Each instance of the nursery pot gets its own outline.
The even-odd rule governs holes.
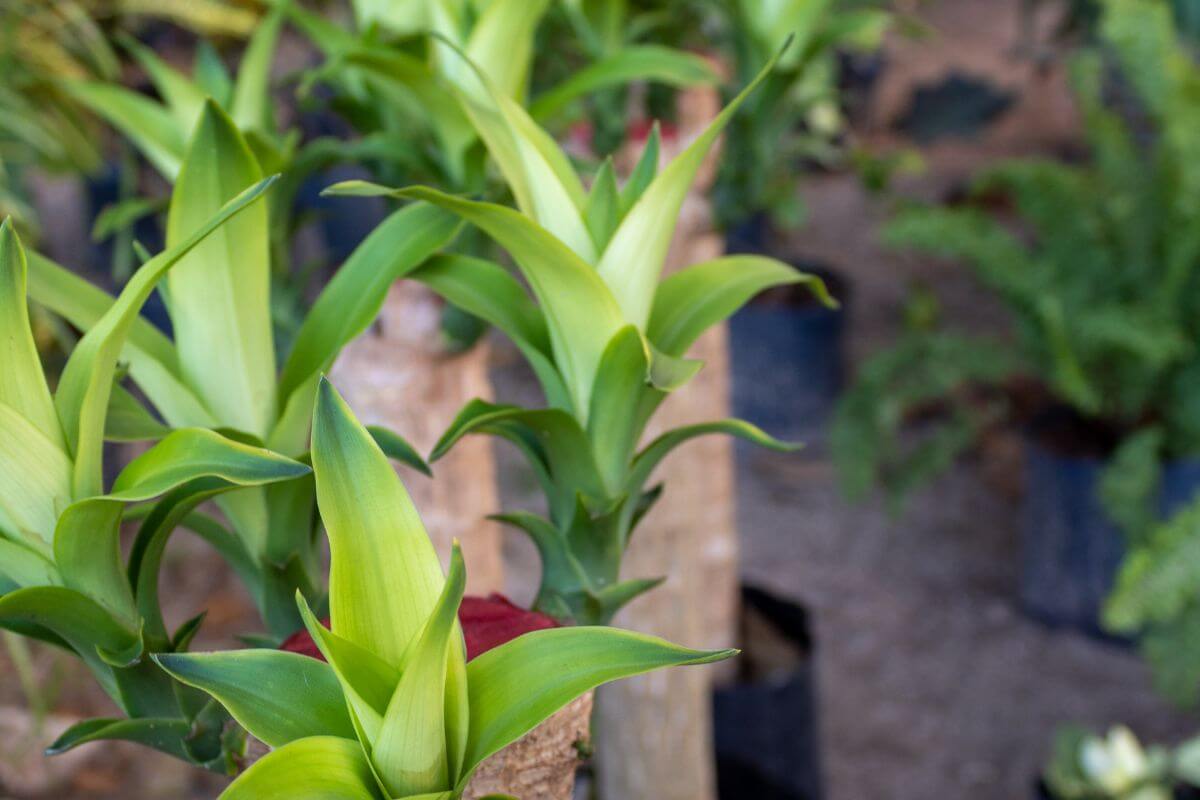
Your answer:
[[[1053,627],[1070,627],[1105,638],[1112,637],[1099,626],[1100,614],[1126,550],[1124,537],[1102,508],[1098,489],[1106,461],[1098,456],[1069,453],[1047,441],[1036,426],[1026,438],[1026,482],[1021,519],[1021,553],[1020,600],[1028,615]],[[1188,502],[1200,485],[1200,458],[1172,461],[1164,465],[1158,506],[1164,518]]]
[[[813,648],[806,609],[758,588],[747,586],[742,587],[741,653],[736,662],[739,672],[732,682],[714,689],[713,720],[719,800],[816,800],[822,796],[819,758],[816,685]]]
[[[848,298],[846,281],[823,266],[793,261],[796,268],[823,278],[831,294],[842,303],[842,310],[822,306],[807,288],[802,286],[782,287],[765,292],[734,315],[729,324],[734,413],[778,437],[788,439],[802,438],[820,431],[831,416],[844,380],[843,358],[845,307]]]

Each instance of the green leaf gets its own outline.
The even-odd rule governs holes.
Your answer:
[[[369,651],[331,632],[318,621],[302,596],[298,595],[297,600],[302,619],[314,642],[333,670],[356,722],[361,729],[363,746],[369,746],[378,735],[391,697],[399,680],[400,670]]]
[[[602,501],[608,496],[605,484],[594,458],[587,435],[573,416],[558,409],[525,409],[517,406],[499,405],[476,399],[465,405],[436,444],[429,458],[434,462],[449,451],[457,441],[469,434],[486,433],[507,439],[523,451],[529,459],[553,504],[556,520],[573,512],[577,494],[582,493],[591,500]]]
[[[149,98],[120,86],[101,82],[83,81],[70,81],[63,85],[69,94],[103,118],[127,138],[168,181],[173,181],[178,173],[186,150],[187,129],[181,127],[172,113]]]
[[[809,287],[817,298],[828,307],[837,307],[819,277],[804,273],[776,259],[751,255],[733,255],[690,266],[667,277],[657,288],[646,332],[649,339],[661,352],[674,356],[682,356],[699,336],[711,326],[727,318],[758,293],[772,287],[793,284],[803,284]]]
[[[718,83],[719,77],[702,56],[659,45],[630,45],[578,70],[561,83],[538,96],[531,105],[530,112],[535,119],[544,120],[557,116],[564,108],[577,99],[612,86],[623,86],[635,81],[651,81],[675,87],[684,87]]]
[[[1124,438],[1101,473],[1099,489],[1100,500],[1106,513],[1118,526],[1125,536],[1127,545],[1136,545],[1146,541],[1158,523],[1157,503],[1162,477],[1162,461],[1165,439],[1165,430],[1158,426],[1151,426]]]
[[[655,121],[637,164],[621,190],[619,216],[622,220],[657,176],[661,154],[661,133],[659,123]]]
[[[379,312],[390,286],[451,241],[460,225],[453,215],[427,204],[414,204],[390,215],[357,247],[323,290],[300,328],[280,378],[280,397],[288,403],[299,389],[311,382],[315,375],[330,367],[343,346],[368,328]],[[305,402],[310,405],[313,397],[310,393]],[[304,409],[306,417],[311,411],[311,406]]]
[[[112,390],[106,415],[105,439],[109,441],[132,442],[161,439],[171,432],[171,428],[161,423],[128,391],[117,383]]]
[[[509,337],[523,354],[538,378],[549,405],[566,410],[571,408],[571,402],[561,376],[553,362],[550,342],[545,319],[524,288],[508,271],[493,262],[456,254],[440,254],[428,260],[409,276],[426,285],[453,305],[483,320]]]
[[[498,92],[487,80],[481,77],[489,91],[489,97],[462,98],[463,106],[493,159],[501,169],[521,211],[560,241],[587,263],[595,263],[597,253],[582,215],[586,199],[582,185],[569,160],[552,137],[537,124],[519,104]]]
[[[62,579],[53,563],[33,548],[19,542],[6,539],[0,533],[0,584],[4,584],[4,578],[19,587],[45,585],[58,585],[62,583]],[[4,595],[4,589],[0,587],[0,596]]]
[[[28,420],[51,443],[61,450],[65,445],[62,432],[33,338],[28,313],[26,285],[28,269],[24,252],[10,217],[0,223],[0,365],[0,401]]]
[[[217,51],[207,39],[201,39],[196,48],[194,74],[195,81],[205,94],[211,97],[222,107],[227,107],[232,96],[232,80],[226,67]]]
[[[457,788],[461,789],[478,763],[516,740],[578,696],[601,684],[666,667],[711,663],[735,655],[735,650],[713,651],[690,650],[650,636],[606,627],[566,627],[530,632],[477,657],[466,665],[470,690],[471,727],[465,772]]]
[[[587,432],[598,465],[611,495],[618,495],[620,483],[627,471],[633,450],[642,431],[645,417],[638,412],[647,391],[650,367],[646,344],[638,329],[630,325],[622,329],[609,344],[601,361],[591,401]]]
[[[75,590],[58,586],[37,586],[19,589],[0,597],[0,626],[22,632],[21,625],[33,625],[52,632],[70,645],[89,666],[110,696],[118,696],[110,667],[129,667],[142,656],[143,646],[140,634],[122,624],[96,602]]]
[[[613,163],[610,156],[604,163],[596,175],[584,212],[585,221],[597,252],[603,252],[620,221],[620,200]]]
[[[275,417],[275,357],[270,314],[270,266],[268,212],[265,204],[251,209],[225,225],[186,255],[166,279],[167,295],[182,374],[222,424],[266,438]],[[175,183],[167,219],[167,246],[178,244],[198,228],[229,199],[261,178],[260,167],[231,119],[212,101],[206,104]]]
[[[155,661],[172,676],[186,685],[202,690],[217,699],[250,734],[272,747],[281,747],[293,741],[312,736],[335,736],[354,741],[355,735],[338,680],[328,664],[307,656],[275,650],[245,650],[197,654],[161,654],[154,657]]]
[[[313,421],[312,457],[318,504],[330,543],[331,559],[329,597],[332,631],[398,667],[408,647],[432,612],[444,581],[439,561],[411,500],[386,457],[329,382],[321,380]]]
[[[625,323],[613,296],[594,270],[553,235],[518,212],[499,205],[465,200],[425,187],[393,190],[361,182],[346,182],[325,191],[337,194],[370,195],[380,194],[431,202],[454,212],[481,229],[511,254],[533,289],[547,322],[556,363],[569,389],[577,414],[585,414],[599,360],[608,341]]]
[[[12,533],[27,532],[50,542],[58,512],[70,502],[72,495],[71,479],[73,467],[68,456],[27,419],[11,407],[0,402],[0,515],[16,528]]]
[[[103,241],[130,228],[143,218],[156,214],[165,207],[165,200],[160,198],[131,197],[104,207],[96,217],[91,233],[92,240],[96,242]]]
[[[638,492],[648,479],[654,468],[676,447],[696,437],[716,433],[732,435],[769,449],[785,452],[798,449],[800,445],[783,442],[770,436],[756,426],[742,420],[729,419],[680,427],[663,433],[640,451],[634,460],[627,486],[629,492]]]
[[[141,501],[163,494],[192,480],[211,477],[240,486],[253,486],[300,477],[310,473],[308,466],[265,449],[243,444],[206,429],[183,429],[172,433],[148,451],[132,461],[117,477],[110,498],[126,501]]]
[[[128,719],[94,718],[74,724],[46,748],[45,755],[52,756],[67,752],[81,745],[93,742],[115,740],[132,742],[158,750],[187,761],[192,760],[184,744],[192,732],[192,725],[184,719]]]
[[[601,257],[596,269],[611,290],[627,320],[643,329],[649,315],[655,287],[662,269],[681,206],[705,157],[721,132],[744,101],[773,70],[779,58],[778,53],[758,75],[717,117],[702,134],[652,181],[624,218]]]
[[[94,498],[75,503],[66,508],[58,520],[54,536],[54,557],[65,585],[90,597],[133,628],[137,618],[133,594],[121,561],[120,532],[123,503]]]
[[[132,321],[120,359],[128,362],[130,374],[152,403],[173,427],[197,426],[216,427],[218,423],[202,402],[183,381],[174,344],[143,317],[138,316]],[[29,253],[29,289],[31,298],[60,315],[74,326],[85,331],[95,326],[114,303],[114,298],[85,280],[36,253]]]
[[[411,444],[398,434],[386,427],[375,425],[367,425],[366,429],[372,438],[386,456],[391,459],[417,470],[428,477],[432,477],[432,471],[428,464],[419,454]]]
[[[275,130],[273,107],[270,91],[270,74],[276,46],[284,17],[288,12],[291,0],[278,0],[257,26],[242,56],[233,90],[230,112],[232,119],[240,129],[271,133]]]
[[[447,720],[445,706],[449,660],[465,661],[462,637],[457,622],[457,611],[465,589],[465,571],[461,551],[456,545],[453,551],[449,575],[435,606],[419,637],[415,639],[384,717],[382,726],[371,750],[373,763],[390,794],[395,797],[442,791],[458,778],[449,771]]]
[[[184,132],[191,131],[199,117],[206,99],[204,91],[186,76],[162,60],[149,48],[141,44],[131,36],[119,35],[122,46],[129,51],[145,72],[168,107],[174,117],[177,130]]]
[[[74,456],[73,492],[75,497],[85,497],[99,493],[102,484],[101,453],[106,412],[117,361],[127,332],[137,316],[137,312],[164,273],[207,236],[262,195],[273,179],[267,179],[254,185],[233,199],[186,240],[155,257],[136,272],[115,302],[104,315],[80,340],[62,373],[55,398],[56,406]]]
[[[293,742],[268,754],[254,764],[220,795],[220,800],[385,800],[375,787],[375,780],[366,756],[357,741],[335,737],[311,737]]]
[[[505,97],[522,100],[525,96],[533,54],[535,32],[549,4],[548,0],[493,0],[484,6],[466,41],[465,54],[487,77]],[[469,85],[469,81],[455,81],[459,86]]]

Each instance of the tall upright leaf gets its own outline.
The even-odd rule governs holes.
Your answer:
[[[258,206],[220,230],[184,258],[167,280],[167,292],[182,370],[189,383],[223,424],[266,438],[275,408],[275,363],[269,304],[270,282],[268,215],[266,205]],[[175,185],[167,221],[167,245],[180,242],[231,197],[261,178],[260,167],[233,122],[215,103],[207,102]]]
[[[409,496],[386,457],[329,382],[321,380],[313,420],[312,455],[318,503],[331,548],[330,611],[333,633],[373,652],[394,666],[400,666],[406,649],[432,611],[444,581],[439,561]]]

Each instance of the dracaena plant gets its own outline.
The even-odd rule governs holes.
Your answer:
[[[402,3],[355,2],[358,31],[353,33],[315,16],[293,8],[293,19],[323,51],[328,61],[309,76],[309,82],[322,81],[336,90],[335,106],[365,137],[379,143],[375,160],[390,178],[426,181],[456,191],[482,191],[488,186],[477,130],[463,105],[464,97],[478,99],[487,94],[470,67],[458,54],[462,52],[488,76],[494,89],[513,101],[528,106],[539,121],[556,118],[577,99],[599,90],[643,79],[675,87],[714,82],[715,75],[703,58],[669,47],[625,42],[591,52],[587,64],[530,100],[530,74],[540,71],[535,37],[556,0],[408,0]],[[620,12],[624,3],[607,0],[601,4]],[[547,57],[560,53],[562,43],[556,42]]]
[[[1160,460],[1200,453],[1196,387],[1200,385],[1200,355],[1195,346],[1200,330],[1200,141],[1197,137],[1200,71],[1175,38],[1167,5],[1156,0],[1110,0],[1104,4],[1103,45],[1141,97],[1153,135],[1141,143],[1127,122],[1102,102],[1104,63],[1100,52],[1081,53],[1072,68],[1091,153],[1082,165],[1040,160],[1011,162],[991,169],[979,180],[978,195],[1009,201],[1017,219],[1004,219],[974,204],[953,208],[915,207],[903,210],[884,233],[892,245],[966,262],[1009,311],[1014,322],[1015,356],[1000,363],[988,355],[1004,344],[979,337],[955,336],[956,361],[910,363],[881,381],[883,363],[900,355],[895,348],[877,356],[840,409],[832,443],[858,489],[877,482],[891,488],[912,489],[895,421],[911,409],[900,403],[915,370],[936,373],[952,404],[959,406],[953,390],[976,381],[995,387],[1014,375],[1034,376],[1079,417],[1114,432],[1120,440],[1102,489],[1107,511],[1136,542],[1153,525]],[[943,469],[973,438],[960,435],[937,465]]]
[[[162,285],[172,327],[171,338],[148,326],[139,327],[122,354],[132,378],[163,422],[127,403],[126,425],[112,429],[113,438],[154,439],[170,428],[203,427],[222,430],[240,439],[296,458],[307,448],[309,412],[319,373],[330,366],[342,346],[370,325],[391,282],[449,242],[459,224],[452,215],[427,206],[409,208],[390,217],[352,254],[306,316],[286,357],[276,349],[269,315],[270,259],[268,212],[260,203],[183,257]],[[217,500],[227,523],[232,559],[247,583],[271,636],[281,640],[300,626],[292,596],[298,587],[316,603],[320,596],[319,557],[311,483],[303,480],[225,494]],[[172,246],[230,197],[259,179],[263,171],[247,140],[217,103],[206,102],[177,175],[167,216],[167,243]],[[83,330],[92,327],[112,301],[106,294],[46,259],[34,255],[31,259],[32,297]],[[397,435],[376,430],[392,455],[423,470],[423,462]]]
[[[784,446],[745,422],[725,420],[671,430],[639,450],[644,427],[662,401],[702,366],[685,355],[696,338],[764,287],[806,282],[824,296],[820,282],[779,262],[756,256],[731,256],[692,266],[662,280],[664,262],[679,210],[699,165],[745,93],[673,162],[657,175],[657,138],[653,136],[636,170],[620,190],[610,162],[599,171],[587,194],[564,153],[519,105],[497,91],[473,105],[471,115],[515,195],[520,209],[460,198],[426,187],[391,190],[365,183],[343,183],[330,191],[346,194],[384,194],[436,204],[464,218],[506,249],[533,291],[533,298],[504,268],[484,260],[454,255],[439,255],[411,275],[498,328],[518,345],[539,379],[548,407],[531,409],[474,400],[461,411],[432,453],[437,459],[467,434],[484,433],[508,439],[524,452],[548,500],[549,518],[524,512],[499,517],[528,533],[540,551],[543,571],[535,607],[553,616],[582,623],[606,623],[620,607],[655,581],[620,581],[620,564],[633,527],[659,492],[647,484],[656,465],[676,446],[700,434],[726,432],[776,447]]]
[[[465,587],[464,563],[456,544],[447,578],[410,499],[381,450],[328,382],[321,382],[313,417],[312,456],[319,507],[331,547],[330,596],[331,627],[326,628],[298,596],[306,625],[325,660],[277,650],[161,655],[157,661],[180,681],[211,693],[248,731],[274,749],[244,773],[221,796],[227,800],[281,798],[447,800],[460,797],[478,765],[581,694],[602,683],[664,667],[707,663],[728,657],[733,651],[691,651],[652,637],[608,628],[560,628],[530,632],[468,661],[457,613]]]
[[[185,649],[200,623],[196,618],[169,632],[159,605],[158,574],[164,548],[176,524],[204,500],[246,486],[260,486],[306,475],[308,466],[196,427],[175,431],[125,467],[105,492],[102,455],[106,427],[134,402],[118,383],[118,359],[128,341],[144,343],[151,328],[137,314],[158,280],[237,217],[249,212],[270,181],[259,181],[135,273],[121,295],[96,320],[73,351],[52,395],[28,328],[26,256],[9,220],[0,225],[0,358],[5,366],[0,381],[0,627],[73,651],[127,718],[90,720],[70,729],[51,747],[57,752],[100,737],[141,741],[182,758],[223,769],[240,747],[224,735],[225,712],[199,694],[178,686],[149,660],[149,653]],[[122,521],[141,520],[127,563],[123,562],[119,538]],[[221,532],[195,526],[220,550],[230,546]]]
[[[729,228],[766,213],[778,226],[794,226],[801,216],[795,177],[798,166],[805,160],[828,164],[836,163],[841,157],[845,126],[838,90],[840,52],[874,52],[894,19],[888,3],[875,0],[731,0],[720,5],[724,40],[738,80],[744,84],[790,35],[796,40],[756,97],[750,99],[731,125],[731,137],[739,145],[724,151],[714,192],[718,218]]]

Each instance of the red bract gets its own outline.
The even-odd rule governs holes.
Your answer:
[[[459,609],[459,619],[463,629],[466,643],[468,660],[529,632],[559,626],[555,620],[545,615],[519,607],[500,594],[494,593],[486,597],[464,597]],[[279,649],[325,660],[307,630],[300,630],[282,643]],[[322,624],[329,625],[327,618]]]

